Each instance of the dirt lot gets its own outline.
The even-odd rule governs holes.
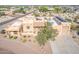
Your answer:
[[[13,52],[14,53],[19,54],[17,53],[22,54],[22,53],[25,54],[51,54],[52,52],[51,47],[49,42],[46,43],[45,46],[39,46],[39,45],[36,40],[32,37],[31,37],[28,39],[27,40],[25,43],[22,42],[18,39],[14,40],[8,39],[2,36],[0,36],[0,46],[3,48],[5,48]]]

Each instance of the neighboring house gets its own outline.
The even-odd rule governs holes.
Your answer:
[[[6,33],[7,35],[12,36],[18,36],[19,37],[22,31],[22,22],[20,21],[18,21],[12,24],[12,25],[7,27],[6,29],[5,27]]]
[[[13,15],[13,11],[9,10],[8,11],[4,11],[5,13],[5,15],[12,16]]]
[[[5,12],[5,15],[13,16],[14,12],[14,11],[17,9],[13,7],[9,9],[3,12]]]
[[[79,9],[78,9],[74,12],[77,14],[79,14]]]
[[[55,16],[53,17],[47,21],[51,23],[53,28],[58,30],[58,32],[59,34],[64,33],[69,33],[70,31],[71,23],[68,22],[64,19],[59,16]]]

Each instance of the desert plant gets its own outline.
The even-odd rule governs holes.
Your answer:
[[[57,37],[57,31],[54,29],[52,27],[50,23],[47,23],[45,27],[46,28],[44,28],[38,32],[38,35],[36,37],[37,42],[41,45],[39,46],[44,45],[45,45],[46,42],[48,42],[48,40],[53,40],[54,42],[56,35]]]

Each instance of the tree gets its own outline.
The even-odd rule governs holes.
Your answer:
[[[36,37],[37,42],[41,45],[39,46],[44,45],[45,45],[46,42],[49,42],[47,41],[53,39],[54,40],[57,34],[57,32],[54,28],[53,30],[52,27],[50,23],[47,23],[45,27],[44,29],[43,27],[42,31],[41,29],[39,33],[38,31],[38,35]]]
[[[71,25],[71,30],[76,30],[76,24],[72,22]]]
[[[20,8],[20,12],[21,12],[25,14],[25,12],[24,8]]]
[[[41,15],[38,13],[33,13],[34,16],[39,17]]]
[[[21,40],[24,44],[27,40],[27,37],[26,36],[22,36],[21,39]]]
[[[25,8],[21,8],[19,9],[14,11],[14,13],[21,13],[25,14],[27,12],[23,9]]]
[[[54,10],[53,8],[53,12],[58,13],[62,12],[62,9],[58,6],[53,6]]]
[[[0,16],[4,16],[6,14],[4,12],[0,12]]]
[[[79,19],[79,15],[77,15],[76,17],[75,15],[74,22],[77,22]]]
[[[72,22],[72,20],[67,18],[65,19],[69,22]]]
[[[47,12],[48,10],[49,9],[45,6],[41,6],[39,9],[40,12]]]
[[[65,12],[70,13],[74,13],[74,9],[72,8],[66,7],[61,8],[63,9],[63,13],[67,13]]]

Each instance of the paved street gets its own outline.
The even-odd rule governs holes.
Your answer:
[[[35,10],[33,11],[20,16],[18,16],[9,20],[2,22],[0,22],[0,31],[8,25],[9,25],[14,22],[18,20],[17,19],[25,16],[34,12],[35,12]]]
[[[74,53],[78,54],[79,52],[79,45],[77,45],[77,44],[73,39],[71,36],[71,34],[67,33],[63,33],[65,34],[59,35],[58,36],[54,42],[51,42],[52,50],[53,48],[53,53],[62,54],[76,54]]]

